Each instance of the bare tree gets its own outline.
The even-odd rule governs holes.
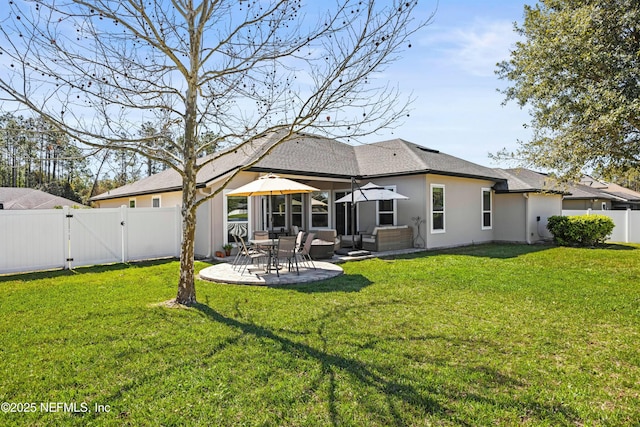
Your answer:
[[[225,152],[202,157],[213,146],[232,145],[248,149],[260,135],[275,134],[270,149],[306,128],[332,135],[357,137],[394,124],[406,113],[407,103],[394,85],[375,83],[374,78],[409,47],[411,36],[430,21],[431,14],[421,20],[415,17],[417,1],[371,1],[339,0],[329,11],[320,11],[293,0],[12,0],[1,28],[3,36],[0,59],[4,69],[0,77],[1,100],[17,102],[42,115],[77,140],[100,148],[128,150],[164,163],[181,174],[183,228],[177,303],[190,305],[196,302],[194,279],[194,239],[197,207],[208,199],[197,199],[196,173]],[[140,131],[146,121],[163,124],[157,130],[160,135],[173,134],[169,145],[156,144],[158,136]],[[227,184],[228,180],[207,197],[213,197]]]

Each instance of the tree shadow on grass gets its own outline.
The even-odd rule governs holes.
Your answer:
[[[343,370],[359,380],[363,384],[374,388],[386,396],[389,403],[389,409],[392,414],[396,425],[404,425],[402,413],[396,409],[391,398],[398,399],[415,408],[419,408],[424,412],[430,414],[444,414],[444,408],[435,400],[421,393],[413,387],[402,382],[384,378],[376,372],[376,370],[357,360],[330,353],[315,348],[307,344],[296,342],[260,325],[245,322],[225,316],[203,303],[192,306],[211,320],[240,330],[245,334],[271,340],[279,344],[283,351],[303,357],[312,359],[320,363],[322,373],[329,379],[329,415],[333,426],[341,424],[336,405],[336,369]]]
[[[640,249],[640,247],[629,244],[607,243],[603,244],[603,245],[596,248],[597,249],[615,250],[628,251],[636,250]]]
[[[298,292],[311,294],[316,293],[345,292],[359,292],[363,289],[373,284],[368,278],[360,274],[342,274],[340,276],[322,281],[291,285],[274,285],[269,287],[275,288],[293,290]]]
[[[496,385],[522,387],[525,382],[506,375],[491,367],[473,365],[456,367],[464,378],[471,372],[482,378],[480,383],[474,383],[470,390],[460,389],[457,385],[431,381],[423,381],[420,388],[415,387],[416,377],[400,373],[393,367],[385,367],[363,362],[355,358],[328,352],[329,342],[324,336],[322,325],[318,330],[319,337],[324,344],[321,349],[302,342],[297,342],[263,326],[228,317],[222,314],[205,304],[199,303],[192,307],[213,321],[241,331],[243,335],[249,335],[278,343],[284,352],[300,357],[314,360],[320,364],[321,377],[313,381],[311,388],[316,390],[321,388],[322,379],[328,382],[327,397],[328,414],[332,425],[336,426],[344,423],[339,412],[341,401],[337,391],[344,388],[339,384],[340,372],[345,372],[365,386],[376,390],[385,400],[387,408],[368,407],[368,411],[382,413],[386,410],[393,419],[393,425],[406,425],[415,414],[411,415],[406,413],[407,406],[423,416],[434,416],[452,421],[457,425],[472,426],[472,422],[466,419],[466,415],[442,404],[432,396],[437,396],[459,405],[468,402],[474,402],[507,410],[522,412],[530,418],[542,420],[556,420],[573,422],[579,419],[578,414],[566,405],[519,400],[513,398],[503,399],[489,392]],[[449,340],[451,337],[430,335],[422,338],[430,340]],[[477,392],[478,386],[489,391],[485,395]],[[367,407],[367,402],[361,402],[362,407]]]

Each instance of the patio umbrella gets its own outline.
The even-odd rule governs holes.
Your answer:
[[[395,200],[405,200],[410,198],[375,184],[371,182],[361,187],[354,189],[356,186],[354,177],[352,179],[352,192],[335,201],[335,203],[351,203],[351,207],[352,247],[355,248],[355,238],[354,234],[355,230],[355,213],[356,203],[366,201]]]
[[[335,201],[335,203],[359,202],[368,201],[409,199],[408,197],[375,184],[371,182],[369,183],[352,191],[352,192]]]
[[[271,202],[271,196],[275,195],[279,195],[303,193],[308,193],[321,190],[316,188],[285,178],[272,174],[267,174],[254,181],[240,187],[227,193],[230,196],[259,196],[266,195],[270,196],[268,200],[269,206]],[[270,205],[269,207],[271,228],[273,228],[273,216]]]

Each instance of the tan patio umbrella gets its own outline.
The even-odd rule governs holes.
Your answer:
[[[270,173],[261,177],[258,179],[240,187],[227,193],[230,196],[256,196],[269,195],[267,196],[303,193],[308,193],[321,190],[316,188],[288,179]],[[273,216],[270,205],[269,207],[271,228],[273,228]],[[270,196],[267,203],[271,204],[271,198]]]

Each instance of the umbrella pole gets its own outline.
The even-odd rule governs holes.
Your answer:
[[[351,229],[352,241],[352,250],[356,251],[355,240],[355,208],[354,191],[354,187],[355,179],[353,176],[351,179],[351,223],[352,231]]]

